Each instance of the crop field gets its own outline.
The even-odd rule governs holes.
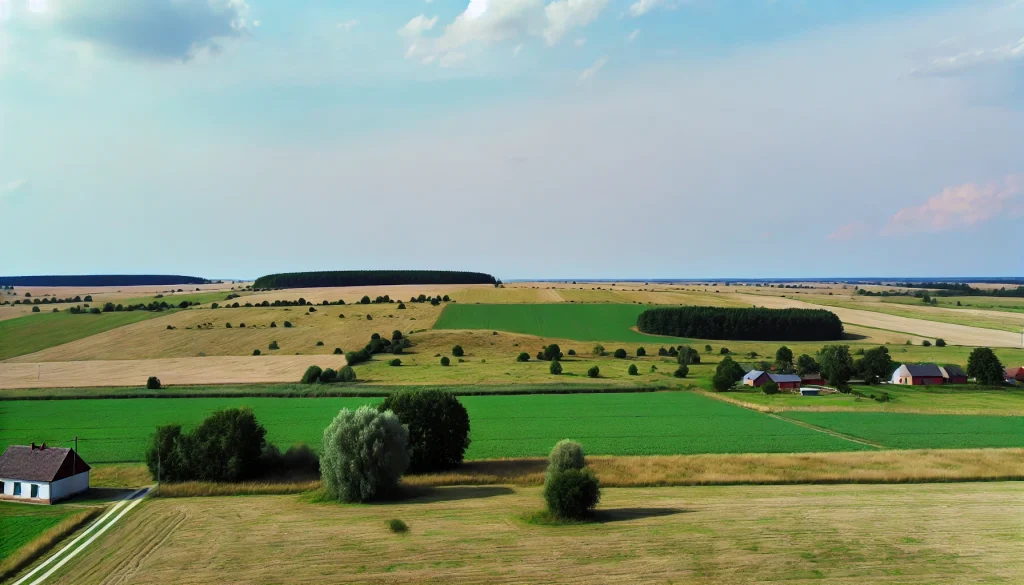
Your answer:
[[[0,553],[0,562],[47,530],[55,526],[71,514],[81,510],[62,507],[37,506],[8,502],[0,502]]]
[[[418,499],[384,505],[346,505],[310,502],[306,496],[273,496],[154,499],[141,504],[91,549],[61,569],[53,584],[130,583],[145,585],[276,583],[283,585],[318,583],[671,583],[733,584],[738,583],[868,583],[880,585],[942,583],[1019,583],[1024,570],[1020,546],[1024,538],[1024,487],[1019,481],[915,485],[735,486],[604,489],[597,511],[598,522],[564,526],[534,525],[522,519],[544,506],[539,487],[471,486],[440,488]],[[407,534],[392,534],[386,523],[399,518],[409,526]]]
[[[981,448],[1024,447],[1024,416],[1006,416],[928,415],[899,413],[842,413],[786,412],[782,416],[880,444],[892,449],[951,448]]]
[[[447,306],[434,325],[434,329],[477,329],[505,331],[561,339],[589,341],[643,342],[669,344],[682,341],[674,338],[646,335],[633,330],[637,317],[646,307],[638,304],[563,304],[497,305],[470,305],[456,304]]]
[[[886,302],[888,298],[875,297],[857,302],[818,297],[807,301],[827,306],[871,311],[908,318],[947,323],[1019,333],[1024,325],[1024,314],[1014,312],[983,310],[978,308],[938,306],[934,307],[923,304],[919,299],[904,297],[894,297],[906,301],[912,300],[917,302]]]
[[[62,344],[85,338],[126,325],[140,322],[159,316],[167,316],[169,312],[132,311],[105,313],[98,315],[89,314],[49,313],[30,314],[12,319],[0,320],[0,360],[35,352]],[[52,311],[48,306],[40,311]]]
[[[725,394],[728,398],[759,407],[765,407],[775,411],[801,410],[846,411],[893,411],[913,413],[948,414],[988,414],[1002,416],[1024,416],[1024,387],[1010,388],[982,388],[972,385],[948,387],[940,386],[902,386],[898,385],[868,386],[854,385],[853,389],[859,391],[868,396],[885,392],[890,396],[889,402],[880,402],[850,394],[837,393],[808,398],[797,394],[783,393],[769,396],[756,389],[745,388]]]
[[[472,428],[468,459],[545,456],[556,441],[567,437],[581,441],[593,455],[640,455],[709,453],[863,451],[866,446],[695,394],[680,392],[651,393],[495,396],[473,396],[460,398],[469,412]],[[92,463],[142,461],[148,438],[158,425],[176,423],[192,427],[216,409],[248,405],[268,430],[268,440],[284,447],[301,441],[318,449],[323,430],[340,409],[380,402],[373,398],[182,398],[178,399],[111,399],[16,401],[0,401],[0,447],[34,441],[57,446],[70,444],[77,434],[82,455]]]

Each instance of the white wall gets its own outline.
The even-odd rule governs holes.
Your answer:
[[[52,483],[50,487],[51,501],[52,502],[66,498],[83,491],[89,489],[89,470],[75,475]]]
[[[4,482],[3,495],[7,497],[29,499],[31,498],[31,486],[35,485],[39,486],[37,499],[50,499],[50,484],[46,482],[25,481],[5,478],[0,478]],[[21,494],[17,496],[14,495],[14,483],[21,483]]]

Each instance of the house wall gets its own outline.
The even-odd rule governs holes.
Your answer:
[[[940,385],[945,383],[945,379],[942,377],[913,377],[913,385]]]
[[[3,483],[3,493],[2,495],[4,499],[43,501],[49,501],[51,492],[49,482],[27,481],[10,478],[0,478]],[[35,499],[31,498],[31,488],[32,484],[38,486],[38,494]],[[21,484],[21,491],[20,495],[14,495],[16,482]]]
[[[780,389],[800,389],[800,382],[782,382],[778,384]]]
[[[51,484],[51,503],[66,498],[89,489],[89,470],[57,481]]]

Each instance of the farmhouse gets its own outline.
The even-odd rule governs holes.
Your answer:
[[[943,375],[946,384],[967,384],[967,375],[959,366],[953,365],[947,365],[939,368]]]
[[[1011,381],[1024,382],[1024,366],[1018,366],[1014,367],[1006,368],[1006,377],[1007,381]]]
[[[801,377],[793,374],[777,374],[756,370],[752,370],[743,377],[743,384],[755,387],[759,387],[770,380],[776,383],[780,389],[800,389]]]
[[[940,385],[945,383],[946,379],[941,369],[936,364],[903,364],[892,373],[891,383],[905,385]]]
[[[47,447],[45,443],[37,447],[34,442],[30,446],[10,445],[0,458],[0,499],[49,504],[88,490],[90,466],[72,449]]]

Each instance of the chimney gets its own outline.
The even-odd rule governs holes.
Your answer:
[[[34,441],[30,443],[30,448],[31,450],[35,450],[36,449],[36,445]]]

